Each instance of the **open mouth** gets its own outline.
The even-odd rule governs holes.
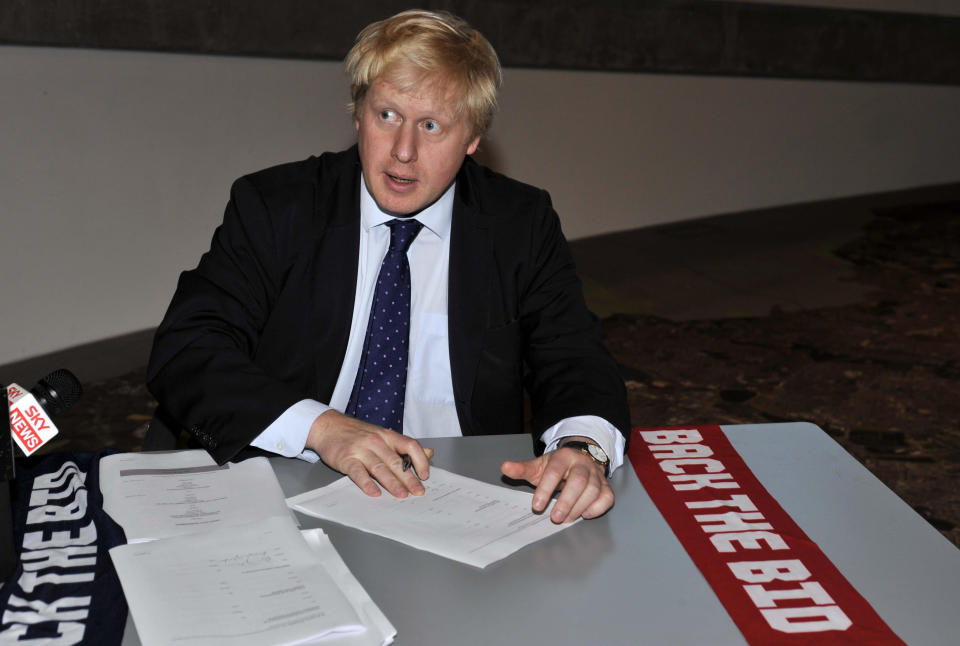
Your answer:
[[[388,178],[392,181],[399,184],[406,185],[412,184],[417,180],[405,178],[387,173],[386,173]]]

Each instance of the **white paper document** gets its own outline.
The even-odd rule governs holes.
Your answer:
[[[542,515],[531,512],[532,494],[489,484],[433,467],[429,479],[423,482],[426,492],[422,497],[393,498],[387,491],[378,497],[368,497],[346,476],[325,487],[288,498],[287,503],[294,509],[307,515],[330,520],[404,543],[410,546],[482,568],[507,556],[527,545],[570,527],[574,523],[557,525],[549,519],[550,506]]]
[[[161,453],[118,453],[101,459],[101,487],[104,510],[124,529],[128,542],[132,543],[197,532],[271,516],[289,516],[282,491],[271,466],[266,458],[260,457],[219,466],[203,449]]]
[[[350,571],[322,529],[301,530],[302,535],[311,549],[346,596],[354,610],[366,628],[363,632],[341,634],[325,641],[338,646],[381,646],[392,643],[397,633],[396,629],[373,601]]]
[[[146,646],[157,644],[222,644],[259,646],[265,644],[339,643],[368,645],[389,644],[396,632],[348,571],[325,536],[313,534],[306,542],[289,517],[273,517],[242,525],[226,526],[200,533],[113,548],[110,552],[122,584],[140,640]]]

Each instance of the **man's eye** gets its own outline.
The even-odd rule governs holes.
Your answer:
[[[392,121],[396,119],[396,114],[393,110],[387,109],[383,109],[385,110],[381,110],[380,115],[381,120],[386,121]]]
[[[439,132],[440,126],[436,121],[428,120],[423,123],[424,129],[429,133]]]

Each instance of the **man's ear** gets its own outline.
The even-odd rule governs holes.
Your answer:
[[[353,123],[354,123],[355,130],[359,131],[359,125],[360,127],[359,120],[360,119],[354,119]]]
[[[478,146],[481,136],[477,135],[468,145],[466,155],[470,155],[474,154]]]

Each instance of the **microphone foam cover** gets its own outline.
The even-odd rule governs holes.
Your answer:
[[[83,392],[82,386],[77,377],[67,369],[59,369],[40,379],[35,387],[31,391],[37,398],[39,402],[50,415],[57,415],[67,410],[73,405]]]

